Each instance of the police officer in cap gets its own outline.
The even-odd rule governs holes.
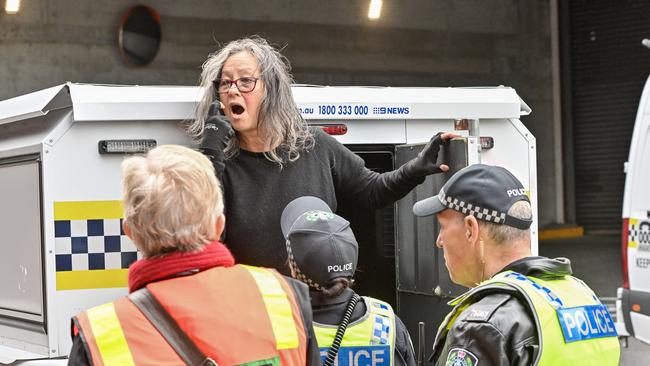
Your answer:
[[[369,297],[360,297],[350,287],[356,268],[358,256],[358,245],[348,221],[333,213],[327,204],[319,198],[304,195],[290,202],[283,211],[281,218],[281,228],[286,241],[287,252],[292,276],[309,285],[313,314],[313,325],[324,365],[415,365],[415,357],[410,337],[401,320],[397,317],[388,303]]]
[[[436,215],[441,228],[435,245],[444,250],[445,262],[453,282],[472,289],[449,303],[454,307],[440,326],[434,344],[434,352],[431,358],[438,365],[619,365],[620,348],[611,315],[589,287],[582,281],[573,277],[569,260],[564,258],[552,259],[531,255],[530,226],[532,222],[532,212],[529,199],[521,182],[507,170],[501,167],[477,164],[464,168],[452,176],[437,195],[416,203],[412,209],[416,216]]]

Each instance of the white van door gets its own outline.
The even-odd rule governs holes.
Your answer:
[[[428,176],[425,181],[396,203],[396,228],[397,232],[396,253],[396,269],[398,314],[412,336],[413,340],[425,350],[431,350],[438,325],[452,309],[447,303],[454,298],[464,293],[467,289],[452,282],[444,260],[443,250],[436,247],[435,242],[439,231],[439,227],[435,216],[423,217],[415,217],[412,210],[414,203],[437,194],[446,181],[457,171],[469,165],[477,163],[475,154],[468,154],[468,140],[464,138],[454,140],[443,149],[439,162],[449,165],[450,172]],[[396,165],[401,165],[416,157],[425,144],[401,145],[396,148]],[[419,321],[425,324],[423,339],[416,340]]]

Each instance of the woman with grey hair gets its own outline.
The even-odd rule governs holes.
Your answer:
[[[289,274],[283,236],[279,229],[280,213],[289,202],[300,196],[317,196],[335,210],[339,199],[350,199],[369,209],[382,207],[392,203],[404,196],[428,175],[448,170],[447,165],[436,165],[437,155],[441,145],[453,135],[449,133],[435,135],[419,156],[395,171],[379,174],[365,168],[363,160],[320,129],[310,128],[302,117],[292,97],[291,88],[292,79],[288,60],[262,38],[254,37],[234,40],[207,58],[199,81],[204,93],[196,109],[196,117],[188,132],[201,142],[201,150],[211,159],[224,188],[227,217],[225,240],[238,262],[275,268],[284,274]]]

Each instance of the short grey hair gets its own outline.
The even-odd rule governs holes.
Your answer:
[[[489,222],[481,220],[478,220],[483,228],[485,228],[490,239],[497,243],[504,243],[512,241],[517,241],[525,239],[530,236],[530,229],[519,229],[511,226]],[[528,220],[532,219],[532,209],[530,203],[527,201],[519,201],[511,206],[507,213],[509,215],[516,218]]]
[[[223,196],[212,164],[202,153],[177,145],[161,145],[151,150],[144,156],[134,156],[122,161],[122,197],[125,221],[129,227],[134,244],[141,250],[144,256],[148,257],[172,251],[189,252],[199,250],[205,245],[217,239],[217,235],[215,222],[223,212]]]
[[[191,136],[200,141],[204,132],[204,125],[210,105],[217,92],[213,85],[213,81],[220,78],[223,66],[227,59],[231,56],[245,51],[256,58],[259,64],[261,76],[265,89],[258,118],[258,128],[266,147],[269,151],[264,153],[266,158],[280,165],[297,160],[302,150],[313,148],[314,139],[305,120],[301,115],[293,98],[291,87],[293,80],[290,71],[290,63],[281,53],[264,39],[258,36],[248,38],[244,38],[230,42],[220,50],[210,55],[203,65],[199,84],[203,91],[201,98],[195,110],[195,121],[188,126],[188,132]],[[228,144],[225,150],[226,158],[231,158],[237,155],[239,151],[239,141],[235,134]]]

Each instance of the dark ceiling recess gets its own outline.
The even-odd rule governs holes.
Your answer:
[[[140,5],[129,8],[122,18],[119,30],[119,48],[126,63],[133,66],[144,66],[150,63],[155,57],[159,49],[161,37],[160,16],[155,10],[147,6]]]
[[[561,33],[569,38],[563,53],[563,61],[568,57],[570,76],[567,89],[572,123],[572,147],[574,152],[576,221],[588,231],[620,232],[624,181],[623,163],[627,160],[636,111],[645,80],[650,72],[650,50],[641,45],[641,39],[650,37],[650,1],[642,0],[629,1],[593,0],[572,0],[563,4],[562,17],[568,17],[568,28]]]

